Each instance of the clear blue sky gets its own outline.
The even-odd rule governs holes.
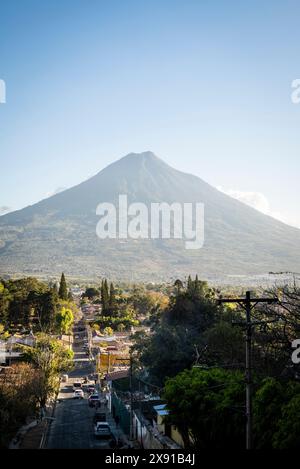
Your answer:
[[[221,1],[201,0],[151,0],[147,1],[120,0],[2,0],[0,6],[0,79],[5,80],[7,88],[7,104],[0,104],[0,205],[16,209],[40,200],[60,187],[68,187],[83,181],[126,153],[151,150],[176,168],[199,175],[208,182],[225,190],[262,193],[270,203],[270,210],[300,225],[299,203],[300,197],[300,105],[291,104],[291,81],[300,77],[300,0]]]

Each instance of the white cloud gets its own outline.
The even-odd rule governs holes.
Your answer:
[[[252,207],[261,212],[287,224],[295,227],[300,228],[300,220],[293,217],[286,216],[277,211],[273,211],[267,198],[265,195],[259,192],[254,192],[244,191],[229,189],[225,189],[218,185],[217,189],[226,194]]]
[[[57,188],[53,191],[52,192],[48,192],[46,193],[46,197],[48,198],[61,192],[67,189],[64,187],[59,187]]]
[[[7,206],[0,206],[0,216],[4,215],[12,211],[13,209]]]

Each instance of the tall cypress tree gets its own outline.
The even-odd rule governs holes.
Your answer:
[[[44,330],[51,331],[53,330],[55,314],[56,314],[56,307],[55,292],[54,294],[51,290],[41,295],[41,316],[40,318],[41,324],[44,329]]]
[[[193,293],[193,282],[190,275],[189,274],[187,285],[187,293],[190,295],[194,294]]]
[[[59,290],[58,295],[59,293],[59,298],[63,300],[68,300],[68,291],[65,277],[64,273],[62,273],[60,283]]]
[[[113,284],[111,281],[110,287],[109,302],[109,306],[110,314],[111,316],[115,316],[116,310],[116,302],[115,289]]]
[[[101,298],[102,310],[102,314],[106,315],[108,314],[109,306],[109,292],[107,280],[106,279],[102,281],[101,288]]]
[[[198,275],[196,275],[195,282],[195,295],[198,299],[200,297],[201,291],[200,282],[198,278]]]
[[[102,307],[103,309],[103,301],[104,287],[104,283],[103,278],[101,282],[100,293],[100,299]]]

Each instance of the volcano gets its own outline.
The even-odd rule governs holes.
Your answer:
[[[18,211],[12,212],[0,217],[0,275],[34,275],[40,277],[58,276],[62,271],[74,278],[94,279],[105,276],[114,279],[133,281],[162,281],[197,273],[203,278],[221,278],[226,279],[230,276],[243,276],[264,275],[271,271],[300,271],[300,230],[284,224],[222,193],[198,177],[178,171],[150,152],[131,153],[110,165],[91,178],[80,184]],[[101,202],[117,204],[120,193],[127,195],[128,203],[141,202],[147,205],[153,203],[203,203],[205,212],[204,224],[205,238],[203,247],[198,250],[187,250],[182,239],[99,239],[96,234],[96,227],[99,220],[96,209]]]

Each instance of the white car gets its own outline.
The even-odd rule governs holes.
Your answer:
[[[77,381],[73,383],[73,391],[76,392],[74,391],[78,390],[82,389],[82,383],[81,381]]]
[[[74,398],[79,399],[83,399],[84,397],[84,393],[82,389],[78,389],[74,391],[73,396]]]

